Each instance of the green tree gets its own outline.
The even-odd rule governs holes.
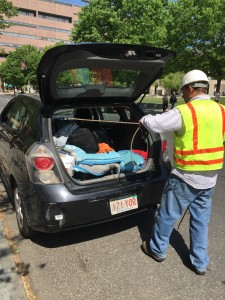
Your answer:
[[[143,44],[160,47],[164,45],[166,36],[166,24],[169,18],[167,7],[167,0],[129,0],[92,0],[89,5],[83,7],[79,14],[79,22],[74,24],[71,34],[71,38],[73,42],[103,42],[126,43]]]
[[[29,45],[25,45],[17,48],[15,51],[10,52],[5,61],[1,64],[0,69],[0,75],[3,81],[11,84],[15,87],[20,88],[27,84],[31,84],[35,86],[37,85],[36,78],[36,69],[41,57],[41,53],[36,47]]]
[[[160,80],[162,86],[168,90],[176,90],[176,92],[179,88],[180,83],[182,78],[184,74],[185,73],[179,72],[175,72],[177,73],[170,73],[168,74]]]
[[[170,70],[177,71],[188,71],[191,69],[201,69],[209,76],[217,80],[217,90],[219,93],[221,80],[225,78],[225,24],[224,20],[225,2],[224,0],[180,0],[169,4],[169,9],[170,15],[174,17],[168,21],[168,29],[167,42],[169,47],[177,52],[177,56],[170,65]]]
[[[78,82],[77,77],[76,70],[66,70],[66,71],[59,73],[58,77],[57,78],[57,85],[60,87],[65,87],[77,85],[79,81]]]
[[[14,87],[21,88],[25,85],[32,86],[36,87],[37,85],[36,70],[42,56],[47,50],[56,46],[64,44],[62,43],[55,43],[57,44],[45,48],[41,50],[33,46],[29,45],[25,45],[17,48],[9,54],[4,62],[0,66],[0,75],[2,82],[8,83],[13,85]]]
[[[12,4],[12,2],[5,0],[0,0],[0,29],[3,29],[7,28],[12,25],[6,21],[5,22],[5,18],[9,18],[17,15],[18,13],[17,9]]]

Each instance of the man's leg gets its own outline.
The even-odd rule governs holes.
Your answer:
[[[181,216],[185,208],[194,200],[194,196],[190,190],[191,187],[186,184],[186,183],[176,176],[171,175],[166,184],[163,192],[162,201],[160,207],[156,216],[156,220],[153,229],[152,237],[150,241],[150,248],[153,253],[159,257],[165,257],[166,253],[169,243],[169,239],[173,229],[173,227],[178,218]]]
[[[190,216],[190,259],[193,265],[197,270],[204,271],[207,266],[209,261],[208,254],[207,249],[208,251],[208,226],[210,219],[212,201],[211,198],[214,188],[210,188],[212,189],[202,190],[194,202],[189,206]]]

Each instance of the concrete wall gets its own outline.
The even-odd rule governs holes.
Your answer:
[[[214,96],[216,90],[217,80],[209,80],[209,94],[210,96]],[[225,97],[225,80],[222,80],[221,83],[220,91],[220,95],[224,95]]]

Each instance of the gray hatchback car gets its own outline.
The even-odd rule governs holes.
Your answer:
[[[0,172],[3,184],[15,208],[18,226],[22,236],[28,238],[36,232],[57,232],[113,220],[134,214],[160,202],[163,188],[172,166],[166,152],[166,141],[158,133],[148,132],[139,125],[139,120],[144,114],[136,101],[160,75],[165,64],[175,54],[168,50],[146,46],[103,43],[84,43],[80,44],[58,46],[47,51],[42,58],[37,69],[37,76],[39,88],[39,97],[24,95],[15,96],[6,106],[0,115]]]

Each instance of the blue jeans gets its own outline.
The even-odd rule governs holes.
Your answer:
[[[157,213],[152,235],[150,242],[150,247],[153,253],[160,257],[166,257],[166,252],[169,245],[169,239],[175,223],[181,216],[186,208],[189,207],[190,217],[189,231],[190,237],[190,258],[192,265],[201,271],[205,270],[208,264],[209,260],[207,251],[208,247],[208,224],[210,219],[212,199],[211,198],[214,188],[211,188],[203,190],[196,189],[186,183],[181,179],[175,175],[171,174],[164,188],[161,205]]]

